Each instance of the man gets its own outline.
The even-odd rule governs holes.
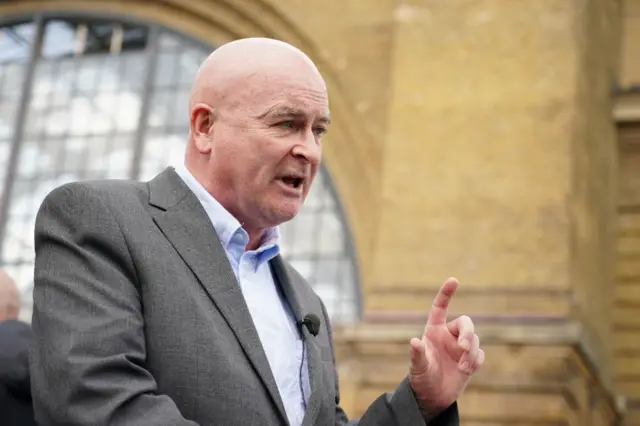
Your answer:
[[[31,331],[28,325],[17,320],[19,315],[20,301],[18,289],[13,279],[4,271],[0,269],[0,414],[2,426],[28,426],[35,425],[34,415],[32,407],[28,358],[28,349],[31,342]]]
[[[324,305],[303,278],[279,256],[279,225],[297,215],[317,172],[321,157],[321,139],[330,122],[326,85],[313,63],[299,49],[275,40],[257,38],[234,41],[219,48],[203,63],[196,76],[190,98],[190,130],[183,167],[169,168],[149,182],[105,181],[66,184],[50,193],[42,204],[36,223],[36,254],[33,325],[36,339],[32,354],[34,402],[37,420],[41,426],[106,425],[130,426],[259,425],[325,426],[349,423],[340,403],[330,325]],[[458,425],[456,400],[485,358],[469,317],[445,324],[446,308],[458,282],[449,279],[436,297],[423,338],[410,340],[410,372],[394,392],[378,398],[360,420],[359,425]]]

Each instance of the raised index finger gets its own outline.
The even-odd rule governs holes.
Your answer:
[[[435,298],[428,316],[427,326],[434,325],[444,325],[446,322],[447,314],[447,310],[452,297],[457,289],[459,282],[454,278],[449,278],[444,283]]]

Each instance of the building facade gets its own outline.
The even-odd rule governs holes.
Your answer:
[[[420,334],[434,293],[448,276],[457,276],[463,284],[452,306],[453,315],[464,313],[475,319],[488,360],[460,402],[464,425],[588,425],[640,424],[640,298],[640,4],[639,0],[452,1],[414,0],[342,1],[262,0],[11,0],[0,3],[0,162],[4,171],[0,209],[1,263],[23,286],[28,318],[32,255],[32,223],[39,201],[53,186],[69,180],[114,177],[147,178],[180,159],[186,135],[188,86],[200,60],[216,46],[238,37],[265,36],[286,40],[307,52],[327,79],[334,123],[324,145],[325,169],[301,216],[285,227],[284,251],[328,303],[335,328],[344,408],[355,417],[380,393],[389,390],[406,374],[408,339]]]

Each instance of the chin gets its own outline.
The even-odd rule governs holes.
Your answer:
[[[300,208],[300,204],[296,203],[294,206],[293,203],[283,203],[283,204],[271,209],[270,210],[268,216],[271,218],[270,222],[274,224],[271,226],[277,226],[281,224],[289,221],[295,218],[299,212]]]

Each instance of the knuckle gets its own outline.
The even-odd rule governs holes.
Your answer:
[[[479,349],[479,339],[475,336],[472,341],[472,342],[471,346],[475,354],[476,353],[477,353]]]
[[[467,315],[463,315],[459,317],[460,321],[464,322],[465,324],[470,323],[472,324],[472,322],[471,318]]]
[[[469,316],[465,315],[464,315],[459,318],[459,320],[460,328],[465,332],[470,333],[474,333],[474,326],[473,322]]]

